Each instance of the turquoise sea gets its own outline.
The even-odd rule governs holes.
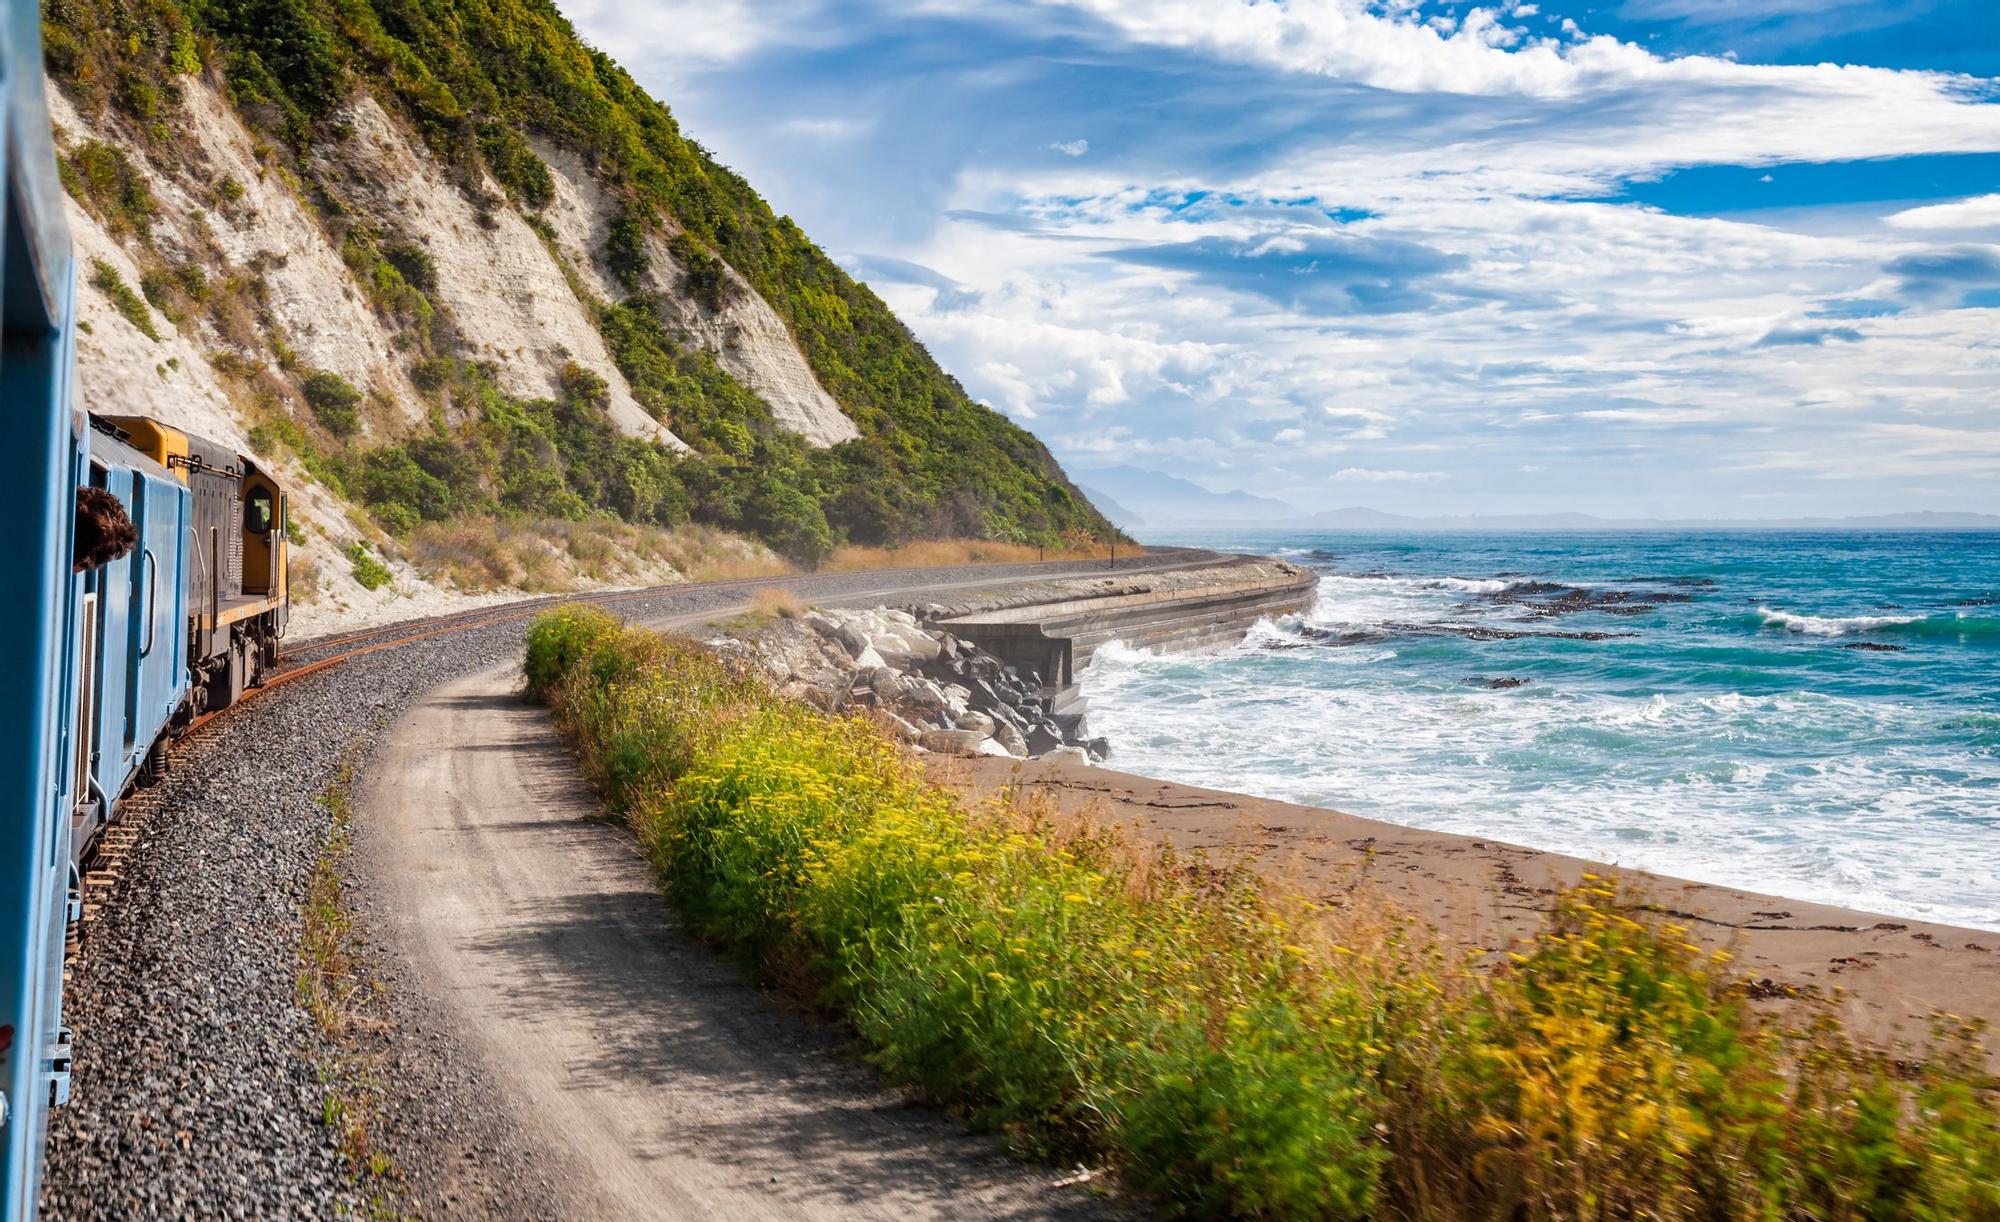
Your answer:
[[[1305,616],[1259,627],[1243,645],[1211,654],[1155,656],[1112,645],[1082,675],[1095,730],[1113,741],[1113,766],[1148,775],[1348,811],[1406,825],[1484,836],[1751,890],[2000,930],[2000,535],[1964,533],[1779,533],[1295,534],[1241,530],[1148,539],[1279,555],[1320,572],[1318,606]]]

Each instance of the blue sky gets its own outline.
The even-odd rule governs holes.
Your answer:
[[[1924,509],[2000,510],[2000,4],[1990,0],[1547,0],[1478,5],[1436,0],[661,0],[565,0],[578,27],[672,106],[687,129],[885,297],[975,395],[1033,428],[1071,468],[1127,463],[1319,509],[1355,504],[1415,513],[1579,510],[1614,515],[1769,517]]]

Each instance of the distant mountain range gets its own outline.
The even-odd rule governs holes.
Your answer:
[[[1126,465],[1089,469],[1071,469],[1070,475],[1102,513],[1126,530],[1164,526],[1295,525],[1306,515],[1301,510],[1284,502],[1240,492],[1216,493],[1186,480]]]
[[[1258,526],[1299,530],[1494,531],[1681,530],[1722,529],[1761,530],[2000,530],[2000,514],[1924,511],[1840,518],[1714,519],[1606,518],[1575,512],[1536,514],[1411,516],[1356,506],[1311,514],[1283,501],[1240,492],[1218,493],[1186,480],[1126,465],[1072,470],[1073,477],[1107,518],[1129,531],[1177,528]]]

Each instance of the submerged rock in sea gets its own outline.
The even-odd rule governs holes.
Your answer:
[[[1865,641],[1841,643],[1840,648],[1857,651],[1876,652],[1901,652],[1906,650],[1906,646],[1894,644]]]
[[[1482,687],[1494,690],[1505,690],[1514,689],[1530,685],[1534,681],[1530,678],[1507,676],[1498,677],[1478,676],[1467,676],[1463,681],[1469,685]]]

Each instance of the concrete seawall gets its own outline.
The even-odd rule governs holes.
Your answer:
[[[1269,558],[1220,555],[1212,561],[1139,576],[1069,579],[1024,587],[997,598],[921,608],[927,620],[996,656],[1025,678],[1032,675],[1057,703],[1067,703],[1077,675],[1100,646],[1115,639],[1140,648],[1187,649],[1238,642],[1259,619],[1303,611],[1313,600],[1317,578],[1311,571]]]

